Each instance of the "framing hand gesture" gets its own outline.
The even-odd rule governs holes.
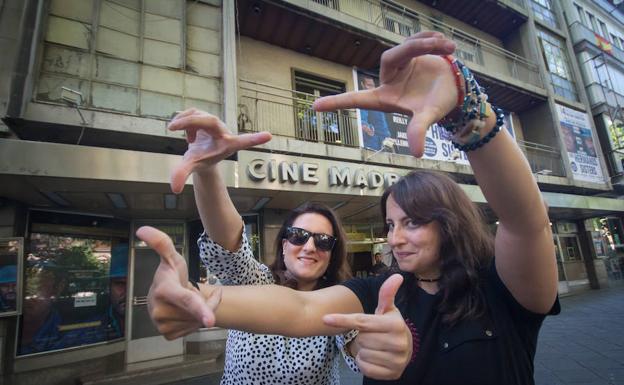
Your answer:
[[[163,232],[152,227],[144,226],[137,230],[136,235],[160,255],[161,260],[154,277],[148,296],[148,311],[157,329],[166,339],[171,340],[184,336],[195,331],[201,327],[212,327],[215,323],[214,311],[221,301],[221,290],[212,286],[202,285],[203,295],[188,282],[188,270],[186,262],[183,257],[178,254],[169,236]],[[209,288],[213,289],[211,293],[206,293]]]
[[[183,157],[182,162],[173,170],[171,178],[171,188],[174,193],[179,193],[183,190],[186,180],[191,173],[203,167],[211,167],[237,151],[268,142],[271,138],[271,134],[267,132],[237,135],[233,135],[219,118],[208,113],[191,108],[176,115],[167,128],[172,131],[185,130],[187,136],[188,148]]]
[[[355,108],[404,113],[412,116],[407,132],[410,150],[416,157],[422,157],[424,150],[424,139],[426,131],[430,125],[446,116],[455,107],[457,99],[457,88],[454,75],[445,59],[436,55],[448,55],[454,52],[455,44],[438,32],[425,31],[408,38],[402,44],[384,52],[381,57],[380,86],[374,89],[347,93],[320,98],[313,104],[317,111],[329,111],[338,109]]]

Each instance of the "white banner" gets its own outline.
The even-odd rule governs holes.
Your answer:
[[[558,115],[560,124],[560,131],[563,138],[574,179],[591,182],[600,183],[604,183],[604,178],[600,164],[593,141],[591,128],[587,114],[557,104]]]

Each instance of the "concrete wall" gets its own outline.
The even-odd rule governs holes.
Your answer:
[[[240,37],[240,49],[238,59],[238,70],[239,78],[259,82],[286,89],[293,89],[292,70],[302,71],[345,83],[347,90],[354,90],[352,68],[342,65],[282,48],[243,36]]]
[[[520,116],[520,120],[523,130],[525,140],[550,146],[556,148],[560,148],[558,140],[553,128],[552,120],[548,117],[552,116],[548,103],[544,102],[535,107],[525,111]]]
[[[11,78],[13,73],[16,57],[18,53],[18,41],[20,34],[20,22],[22,18],[22,13],[25,3],[23,0],[4,0],[0,9],[0,52],[2,52],[2,57],[0,60],[0,118],[4,117],[7,111],[10,96]],[[8,133],[8,128],[0,121],[0,134],[4,133]]]

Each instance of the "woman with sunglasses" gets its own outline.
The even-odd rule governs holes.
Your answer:
[[[359,329],[359,334],[347,347],[365,376],[364,384],[379,383],[374,379],[391,379],[396,384],[437,384],[522,385],[533,384],[533,362],[539,330],[546,315],[558,313],[557,288],[557,271],[547,210],[527,162],[507,130],[502,129],[503,114],[494,108],[467,68],[449,56],[456,46],[437,32],[421,32],[383,54],[381,60],[381,84],[378,88],[323,98],[315,102],[315,109],[324,111],[354,107],[412,114],[408,129],[408,141],[413,155],[422,156],[426,129],[439,120],[452,132],[456,146],[466,151],[477,182],[499,222],[495,238],[490,234],[477,208],[460,186],[448,177],[434,172],[421,170],[408,174],[384,192],[381,203],[388,234],[388,242],[403,274],[350,280],[342,284],[312,292],[297,292],[269,284],[256,290],[246,287],[224,288],[220,293],[208,286],[202,287],[202,298],[213,299],[211,304],[200,303],[188,312],[205,324],[264,333],[275,333],[292,336],[327,335],[350,329]],[[167,265],[174,262],[173,246],[165,235],[149,228],[141,228],[137,234],[157,250]],[[161,284],[176,285],[176,276],[155,277]],[[403,318],[392,317],[397,307]],[[215,305],[220,294],[222,303]]]
[[[274,262],[268,267],[256,260],[244,231],[244,224],[228,194],[227,189],[219,173],[218,163],[241,147],[270,140],[270,133],[232,136],[219,119],[205,112],[189,109],[178,114],[169,125],[170,130],[186,130],[189,144],[183,160],[172,176],[172,190],[177,193],[181,191],[188,176],[192,173],[196,203],[205,232],[199,237],[200,258],[209,271],[217,276],[224,285],[257,285],[278,284],[302,291],[310,291],[338,284],[351,276],[346,257],[346,239],[339,220],[330,208],[319,204],[305,204],[291,211],[283,223],[276,237]],[[339,384],[339,353],[344,337],[314,337],[295,339],[272,335],[262,335],[230,330],[227,337],[225,364],[221,385],[236,385],[257,383],[284,384],[306,383],[315,384]],[[170,340],[197,330],[201,322],[183,322],[185,301],[168,301],[176,311],[163,319],[159,317],[162,307],[150,305],[151,314],[161,333]],[[186,266],[181,260],[178,267],[186,279],[188,274]],[[195,291],[198,283],[192,282],[183,290]],[[150,292],[151,300],[158,291],[154,286]],[[346,334],[348,341],[354,336]],[[352,359],[347,360],[355,367]]]

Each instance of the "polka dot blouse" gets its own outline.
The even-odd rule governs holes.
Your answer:
[[[233,330],[229,330],[226,346],[225,365],[221,385],[242,385],[246,384],[269,385],[277,384],[290,385],[300,384],[321,385],[332,384],[339,385],[339,354],[342,354],[348,366],[354,371],[358,371],[357,365],[350,356],[345,355],[344,347],[357,333],[353,331],[343,336],[324,336],[301,338],[292,338],[274,335],[262,335]],[[252,251],[244,232],[241,248],[234,252],[228,251],[202,233],[198,241],[201,259],[209,271],[217,276],[224,285],[254,285],[275,284],[274,280],[268,267],[254,259]]]

